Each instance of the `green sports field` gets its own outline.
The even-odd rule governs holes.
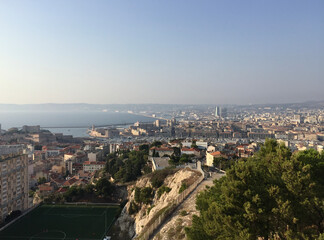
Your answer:
[[[8,227],[4,230],[0,232],[0,239],[17,240],[38,240],[42,239],[47,240],[102,240],[113,222],[119,210],[119,206],[97,206],[53,205],[42,205],[29,213]]]

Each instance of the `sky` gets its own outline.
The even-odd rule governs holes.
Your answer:
[[[32,104],[39,103],[94,103],[98,104],[155,103],[198,104],[244,104],[283,103],[324,100],[324,0],[195,0],[146,0],[127,1],[123,0],[87,0],[57,0],[53,1],[33,0],[0,0],[0,103]]]

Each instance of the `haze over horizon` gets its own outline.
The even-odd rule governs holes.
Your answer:
[[[323,100],[324,84],[324,1],[319,0],[309,1],[290,0],[284,1],[259,1],[255,0],[243,1],[236,0],[228,1],[147,1],[78,1],[0,0],[0,104],[76,103],[105,104],[155,103],[166,104],[244,104],[287,103]]]

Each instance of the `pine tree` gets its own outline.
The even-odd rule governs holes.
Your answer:
[[[289,149],[273,140],[267,140],[265,144],[255,156],[248,159],[239,161],[227,171],[226,177],[216,180],[214,185],[198,195],[196,202],[197,208],[200,212],[200,216],[195,216],[191,227],[186,229],[189,239],[254,239],[314,239],[323,233],[324,219],[323,181],[324,171],[324,157],[315,150],[311,150],[292,155]]]

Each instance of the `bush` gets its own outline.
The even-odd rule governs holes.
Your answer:
[[[152,172],[152,168],[147,165],[146,164],[143,168],[144,174],[148,174]]]
[[[30,198],[34,197],[35,193],[35,191],[31,190],[29,190],[29,196]]]
[[[164,181],[167,176],[172,174],[176,172],[176,170],[171,168],[164,168],[166,169],[156,171],[152,173],[151,182],[151,183],[154,188],[158,188],[163,185]]]
[[[163,185],[158,189],[157,194],[158,198],[160,198],[163,194],[164,192],[168,192],[167,193],[171,191],[171,188],[168,187],[164,185]]]
[[[141,190],[139,187],[136,187],[135,190],[134,198],[137,203],[140,203],[141,202],[140,198],[140,194]]]
[[[140,195],[140,199],[142,203],[147,204],[148,204],[152,201],[153,195],[153,189],[150,187],[146,187],[142,189],[141,190]]]
[[[139,211],[139,207],[133,200],[132,202],[131,200],[130,205],[128,209],[128,213],[131,215],[137,213]]]
[[[186,216],[188,214],[187,211],[183,210],[180,212],[181,217],[182,216]]]
[[[136,187],[135,190],[135,195],[134,197],[136,202],[139,203],[149,204],[152,200],[153,196],[153,189],[150,187],[146,187],[141,189],[141,188]]]
[[[153,204],[152,206],[147,209],[147,214],[148,216],[151,210],[154,206]]]
[[[182,184],[179,190],[179,194],[183,192],[184,190],[188,188],[187,184],[186,183],[182,183]]]
[[[16,210],[11,212],[6,216],[5,221],[6,223],[7,221],[7,223],[13,220],[21,215],[23,213],[19,210]]]
[[[44,177],[40,177],[37,181],[39,185],[40,185],[47,182],[46,178]]]

